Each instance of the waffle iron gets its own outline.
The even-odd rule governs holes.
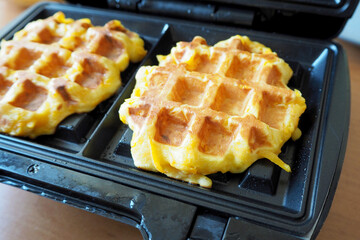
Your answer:
[[[74,4],[44,3],[35,4],[0,32],[0,39],[11,39],[14,33],[31,21],[50,16],[61,10],[70,18],[90,18],[94,25],[102,25],[111,19],[119,19],[127,28],[138,33],[144,40],[148,54],[141,63],[131,64],[127,70],[121,74],[123,85],[115,95],[102,103],[93,112],[69,116],[59,125],[54,135],[39,137],[33,140],[0,134],[0,182],[131,225],[139,229],[144,239],[224,239],[256,239],[315,239],[329,211],[339,178],[344,158],[348,133],[350,110],[350,82],[346,55],[342,46],[330,40],[338,35],[359,1],[343,0],[261,0],[247,1],[243,0],[207,1],[109,0],[105,1],[85,1]],[[268,46],[289,64],[294,72],[288,87],[300,90],[306,100],[307,109],[300,119],[299,127],[304,135],[295,142],[290,140],[283,146],[280,158],[291,166],[292,171],[290,175],[267,160],[259,160],[242,174],[212,174],[213,188],[207,189],[169,178],[161,174],[139,170],[133,164],[130,151],[131,130],[119,120],[118,109],[122,102],[130,96],[135,83],[134,75],[140,66],[157,64],[156,55],[167,54],[177,41],[191,41],[194,36],[201,35],[211,45],[236,34],[245,35]],[[94,6],[83,6],[92,2]]]

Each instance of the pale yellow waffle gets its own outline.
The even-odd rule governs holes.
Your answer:
[[[209,47],[203,38],[195,37],[192,42],[179,42],[167,56],[158,56],[159,66],[141,67],[136,76],[136,84],[131,97],[122,104],[119,111],[121,120],[133,130],[133,137],[131,143],[131,152],[136,166],[148,170],[161,172],[170,177],[198,184],[204,187],[212,187],[212,182],[206,175],[218,172],[241,173],[258,159],[267,158],[287,171],[291,168],[278,157],[284,143],[291,137],[297,139],[302,134],[297,127],[300,115],[306,110],[305,101],[298,90],[293,91],[286,86],[292,75],[292,69],[270,49],[259,43],[250,41],[247,37],[236,36]]]
[[[71,114],[91,111],[101,102],[115,93],[121,85],[120,72],[126,69],[130,61],[135,62],[140,61],[145,55],[144,43],[138,35],[124,28],[119,21],[114,20],[109,22],[103,27],[94,27],[88,19],[73,20],[65,17],[63,13],[59,12],[53,16],[43,20],[38,20],[30,23],[22,30],[16,33],[13,40],[1,42],[0,59],[0,132],[18,136],[27,136],[33,138],[41,135],[54,133],[56,127],[63,119]]]

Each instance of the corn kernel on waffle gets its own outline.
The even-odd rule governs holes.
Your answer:
[[[31,22],[23,29],[15,34],[13,40],[1,41],[0,60],[0,132],[18,136],[27,136],[33,138],[45,134],[51,134],[55,131],[56,127],[63,119],[71,114],[90,111],[102,101],[114,94],[121,85],[120,72],[126,69],[130,61],[135,62],[140,61],[146,54],[143,40],[136,34],[124,28],[118,20],[109,21],[104,27],[93,26],[89,19],[72,20],[66,17],[61,11],[48,18]]]
[[[292,69],[270,49],[259,43],[250,41],[247,37],[235,36],[209,47],[203,38],[195,37],[192,42],[179,42],[167,56],[158,56],[160,66],[147,66],[140,69],[136,76],[136,84],[131,97],[122,104],[119,111],[121,120],[133,130],[133,137],[131,143],[131,150],[135,165],[140,168],[164,173],[170,177],[198,184],[204,187],[211,187],[212,181],[204,175],[220,172],[241,173],[259,158],[267,158],[287,171],[291,168],[278,157],[282,146],[292,135],[295,140],[302,134],[297,127],[300,115],[306,110],[305,101],[298,90],[293,91],[286,86],[292,75]]]

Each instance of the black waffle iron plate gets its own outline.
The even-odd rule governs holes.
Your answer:
[[[102,25],[111,19],[119,19],[128,28],[138,33],[145,41],[148,54],[140,64],[131,64],[125,72],[121,74],[123,85],[116,95],[100,104],[93,112],[70,116],[61,123],[54,135],[40,137],[34,140],[0,134],[0,181],[70,205],[138,227],[145,239],[312,239],[316,237],[329,210],[335,191],[344,157],[349,123],[350,89],[347,61],[342,47],[331,41],[308,39],[233,27],[152,16],[119,11],[50,3],[43,3],[32,7],[2,31],[1,39],[11,39],[14,33],[22,28],[30,21],[51,16],[58,11],[62,11],[70,18],[90,18],[94,25]],[[295,142],[290,140],[283,147],[280,157],[292,167],[292,174],[287,173],[267,160],[260,160],[242,174],[212,174],[213,187],[208,189],[171,179],[163,175],[141,170],[134,167],[130,152],[131,130],[119,120],[118,110],[123,101],[130,96],[135,83],[134,75],[140,66],[157,64],[156,54],[167,54],[177,41],[191,41],[195,35],[203,36],[210,45],[236,34],[245,35],[268,46],[293,67],[294,75],[289,83],[289,87],[300,90],[306,100],[307,110],[301,117],[299,127],[304,135]]]

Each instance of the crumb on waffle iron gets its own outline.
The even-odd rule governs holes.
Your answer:
[[[115,93],[121,85],[120,72],[126,69],[130,61],[138,63],[145,55],[144,42],[137,34],[128,30],[118,20],[113,20],[107,23],[102,27],[93,25],[88,18],[75,20],[66,17],[61,11],[48,18],[28,23],[25,28],[16,33],[11,41],[1,41],[0,60],[0,132],[12,135],[34,138],[41,135],[54,133],[57,126],[62,120],[71,114],[91,111],[101,102]]]
[[[270,49],[261,44],[237,35],[210,47],[202,37],[196,37],[190,42],[179,42],[167,56],[158,56],[159,66],[142,66],[136,76],[136,84],[131,97],[122,104],[119,111],[120,119],[134,131],[131,143],[131,152],[136,166],[140,168],[163,173],[170,177],[206,187],[212,187],[212,181],[206,175],[218,172],[241,173],[258,159],[266,158],[290,173],[290,166],[284,163],[278,156],[284,143],[292,136],[294,140],[300,137],[301,131],[297,128],[300,115],[306,110],[305,101],[298,90],[292,90],[286,86],[292,75],[292,69]]]

